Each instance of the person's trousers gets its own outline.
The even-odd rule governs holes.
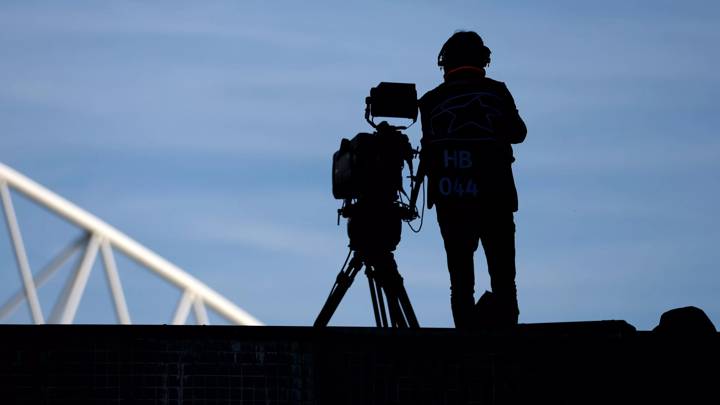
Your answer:
[[[515,260],[515,226],[513,212],[480,208],[477,204],[461,202],[448,202],[437,205],[437,217],[444,242],[451,285],[451,307],[456,328],[467,328],[472,326],[475,302],[474,295],[474,254],[481,242],[486,256],[492,291],[496,299],[497,318],[505,325],[516,325],[519,313],[515,280],[516,273]]]

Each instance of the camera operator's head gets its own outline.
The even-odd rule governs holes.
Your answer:
[[[476,32],[470,31],[458,31],[451,36],[445,43],[438,54],[438,65],[447,73],[452,70],[460,67],[469,66],[479,68],[484,68],[489,65],[491,52],[489,48],[485,46],[482,39]]]

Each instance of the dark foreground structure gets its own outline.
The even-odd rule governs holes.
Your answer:
[[[462,332],[451,329],[398,330],[369,328],[247,327],[221,326],[28,326],[20,325],[0,326],[0,403],[109,404],[380,404],[643,403],[676,399],[683,403],[706,403],[716,401],[720,376],[720,335],[713,333],[698,337],[661,335],[656,332],[639,332],[623,321],[521,325],[511,332]]]

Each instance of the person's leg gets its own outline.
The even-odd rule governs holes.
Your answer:
[[[449,250],[446,243],[446,249],[448,269],[450,275],[451,289],[451,305],[455,326],[458,328],[470,328],[472,321],[472,314],[475,302],[474,297],[474,275],[473,252],[471,251],[450,248]]]
[[[472,316],[475,304],[474,295],[474,253],[478,246],[479,238],[473,218],[468,218],[468,211],[454,205],[450,206],[437,206],[437,216],[446,251],[448,268],[451,286],[451,305],[455,327],[460,328],[468,328],[472,326]]]
[[[515,226],[512,212],[498,212],[484,216],[481,227],[481,239],[488,265],[488,270],[491,281],[491,287],[498,305],[499,317],[504,323],[517,324],[519,313],[519,309],[517,300],[515,254]]]

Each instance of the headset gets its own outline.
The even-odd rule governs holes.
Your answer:
[[[485,46],[481,37],[476,33],[472,31],[459,31],[452,35],[444,44],[439,53],[437,62],[438,66],[446,70],[449,68],[455,68],[468,65],[483,68],[489,65],[491,52],[489,48]]]

